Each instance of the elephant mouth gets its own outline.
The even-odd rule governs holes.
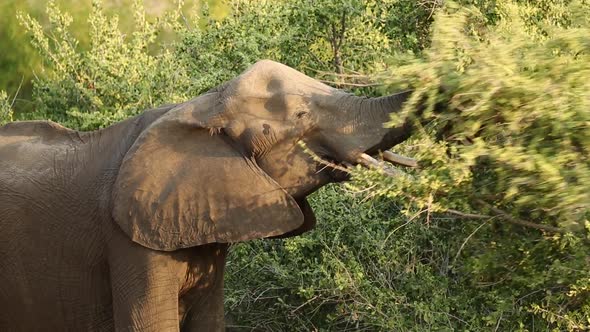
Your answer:
[[[374,157],[369,155],[365,153],[360,154],[357,159],[357,163],[367,168],[374,168],[383,170],[387,175],[399,175],[400,171],[396,169],[385,163],[387,162],[393,165],[403,166],[413,168],[417,168],[418,164],[416,160],[412,158],[407,157],[394,153],[390,151],[382,151],[384,152],[379,152],[379,156],[383,159],[380,161]]]

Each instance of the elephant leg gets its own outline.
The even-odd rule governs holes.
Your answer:
[[[109,255],[109,263],[111,283],[114,324],[116,331],[169,332],[179,332],[178,305],[179,284],[178,263],[171,259],[169,253],[153,251],[130,242],[126,239],[121,239],[123,245],[114,245]]]
[[[207,294],[199,294],[199,299],[190,303],[187,307],[187,311],[183,320],[181,332],[207,331],[215,332],[220,331],[225,331],[223,289],[223,285],[220,285]]]
[[[207,270],[208,276],[203,278],[184,294],[179,299],[183,314],[181,332],[202,331],[225,331],[224,310],[224,297],[223,293],[224,281],[224,274],[226,251],[226,246],[211,246],[211,254],[207,255],[212,259],[206,264],[192,265],[193,275],[199,274],[197,270]]]

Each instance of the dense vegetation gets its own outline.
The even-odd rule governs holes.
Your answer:
[[[0,123],[17,119],[49,118],[75,128],[89,130],[104,127],[155,105],[185,100],[231,78],[261,58],[272,58],[334,85],[360,94],[381,95],[410,86],[417,89],[412,101],[428,98],[431,108],[415,120],[419,128],[410,140],[394,149],[419,160],[422,167],[401,178],[386,178],[377,171],[356,170],[351,184],[327,186],[311,198],[320,223],[314,231],[294,239],[258,241],[233,246],[228,264],[226,304],[230,325],[238,329],[287,330],[381,330],[388,331],[473,330],[530,331],[590,329],[590,4],[586,1],[558,0],[462,0],[457,2],[397,0],[304,0],[276,1],[232,0],[221,4],[215,1],[201,2],[199,6],[171,5],[166,13],[147,15],[139,0],[118,11],[133,11],[134,25],[119,27],[119,19],[100,1],[93,1],[88,20],[62,12],[53,1],[41,20],[22,13],[7,21],[22,24],[5,29],[29,35],[38,58],[30,57],[28,46],[14,42],[15,53],[0,53],[0,63],[14,63],[37,70],[32,87],[32,109],[12,109],[15,84],[5,85],[11,94],[0,93]],[[4,69],[3,80],[14,82],[15,72]],[[434,104],[446,106],[442,112],[434,111]]]

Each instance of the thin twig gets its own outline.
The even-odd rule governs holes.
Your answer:
[[[487,220],[486,220],[475,229],[464,241],[457,252],[454,258],[453,259],[453,263],[452,261],[451,266],[455,266],[455,263],[461,252],[465,246],[466,244],[473,235],[487,223],[491,220],[491,218]]]
[[[298,307],[291,311],[291,314],[293,314],[300,309],[311,302],[315,300],[320,296],[318,295],[316,295],[302,304],[298,306]]]
[[[13,108],[18,95],[19,94],[22,87],[23,82],[24,80],[24,76],[22,76],[21,81],[19,84],[19,85],[13,99],[11,104],[10,107]]]
[[[498,329],[500,325],[501,321],[503,317],[503,312],[501,312],[501,314],[497,322],[494,332],[498,331]]]
[[[405,223],[397,227],[389,233],[385,239],[382,242],[380,247],[383,249],[391,236],[398,230],[407,225],[424,212],[426,212],[426,209],[420,211],[413,216],[408,219]]]
[[[326,80],[318,80],[323,83],[335,85],[337,84],[345,86],[364,87],[371,87],[378,86],[382,86],[385,84],[381,83],[357,83],[341,82],[337,82]]]
[[[308,148],[306,144],[302,141],[301,140],[296,143],[313,159],[313,160],[323,165],[325,165],[338,170],[348,173],[350,173],[350,170],[346,168],[341,166],[325,160],[320,157]]]

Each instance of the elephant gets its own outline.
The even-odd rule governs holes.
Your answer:
[[[269,60],[261,60],[233,79],[189,101],[152,109],[103,129],[90,132],[75,131],[50,121],[25,121],[8,123],[0,129],[0,331],[224,331],[223,288],[224,269],[228,247],[233,243],[255,239],[292,237],[312,229],[317,220],[305,197],[328,183],[344,181],[350,176],[342,169],[347,165],[371,165],[377,162],[374,156],[406,140],[413,130],[410,119],[392,129],[383,127],[391,112],[399,112],[413,91],[406,91],[379,98],[360,97],[329,86],[285,65]]]

